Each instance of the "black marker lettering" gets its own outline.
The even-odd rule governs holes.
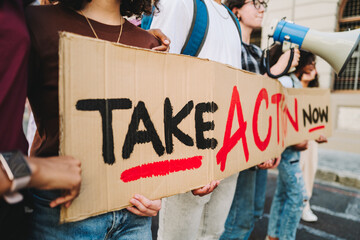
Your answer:
[[[319,111],[316,107],[313,111],[312,115],[314,115],[312,117],[315,124],[318,122],[319,118]]]
[[[102,119],[103,144],[103,155],[105,163],[111,165],[115,163],[114,146],[113,134],[112,121],[112,110],[117,109],[129,109],[133,106],[131,100],[124,98],[120,99],[93,99],[79,100],[76,105],[76,109],[82,111],[99,111]]]
[[[303,115],[304,127],[306,127],[306,120],[309,121],[310,124],[312,124],[312,115],[311,110],[311,106],[309,103],[309,115],[305,110],[304,108],[303,111]]]
[[[194,142],[192,138],[188,135],[181,131],[178,127],[178,126],[183,119],[189,115],[194,106],[193,101],[189,101],[173,118],[173,109],[170,102],[169,98],[166,98],[164,104],[164,124],[165,138],[166,152],[169,154],[173,152],[173,135],[180,141],[184,144],[188,146],[193,146]]]
[[[214,130],[215,125],[214,121],[208,122],[204,122],[203,117],[203,113],[208,112],[214,113],[218,108],[218,106],[213,102],[211,102],[206,103],[200,103],[196,105],[195,117],[196,139],[196,143],[198,148],[201,149],[215,149],[217,145],[217,140],[213,138],[209,139],[205,139],[204,136],[204,131]]]
[[[131,121],[129,125],[128,131],[126,135],[124,145],[122,151],[122,155],[124,159],[128,159],[133,151],[135,144],[139,143],[142,144],[152,142],[153,147],[157,154],[160,156],[164,154],[164,148],[160,139],[151,120],[147,110],[143,101],[139,101],[138,105],[136,106],[132,115]],[[140,120],[142,120],[147,131],[138,131]]]
[[[320,117],[322,123],[324,118],[327,123],[328,121],[328,106],[326,106],[326,111],[324,110],[323,109],[320,113]]]

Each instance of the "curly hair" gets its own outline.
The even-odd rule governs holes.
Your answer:
[[[121,15],[123,16],[127,16],[129,17],[135,15],[138,17],[142,15],[143,13],[147,14],[151,14],[152,10],[152,2],[156,9],[158,9],[157,4],[159,0],[121,0],[120,11]],[[51,3],[59,3],[65,6],[75,10],[81,10],[86,2],[91,2],[91,0],[50,0]]]

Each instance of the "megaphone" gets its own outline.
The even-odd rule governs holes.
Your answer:
[[[299,49],[307,50],[321,57],[329,63],[338,75],[342,74],[353,53],[359,44],[360,38],[360,29],[343,32],[322,32],[318,31],[283,20],[280,20],[272,23],[269,36],[273,38],[275,42],[278,42],[282,44],[288,44],[297,45]]]

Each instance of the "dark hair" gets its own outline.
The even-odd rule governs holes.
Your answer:
[[[121,0],[120,11],[121,15],[123,16],[127,16],[129,17],[135,15],[139,17],[140,16],[144,13],[147,14],[151,14],[152,8],[152,0]],[[75,10],[81,10],[86,2],[91,2],[91,0],[50,0],[51,3],[59,3],[64,5],[65,6]],[[154,0],[154,5],[158,10],[157,5],[157,4],[159,0]]]
[[[300,51],[300,57],[298,66],[296,68],[296,72],[300,72],[300,74],[302,70],[305,66],[310,64],[316,60],[316,56],[312,53],[307,51],[301,50]]]
[[[316,74],[314,79],[310,81],[307,87],[309,88],[318,87],[319,87],[319,85],[318,74]]]
[[[295,73],[298,73],[299,75],[299,79],[301,79],[303,74],[303,68],[307,65],[311,64],[316,61],[316,56],[312,53],[307,51],[301,50],[300,51],[300,57],[298,67],[297,65]],[[316,74],[315,78],[311,81],[309,83],[308,87],[319,87],[318,74]]]
[[[240,8],[245,4],[245,0],[226,0],[225,3],[225,4],[232,12],[233,8],[237,7],[235,8]]]

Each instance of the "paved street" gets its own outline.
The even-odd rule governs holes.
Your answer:
[[[358,240],[360,239],[360,191],[355,189],[346,188],[346,187],[325,182],[316,182],[315,184],[313,196],[311,200],[311,204],[314,212],[319,218],[318,222],[314,223],[306,223],[301,221],[297,234],[297,240],[333,240],[337,239]],[[266,198],[265,211],[265,216],[256,224],[255,229],[251,237],[252,240],[262,240],[265,238],[268,221],[268,216],[272,198],[276,185],[276,175],[272,174],[269,174]]]
[[[314,212],[319,218],[318,222],[314,223],[309,223],[301,222],[297,234],[297,240],[360,240],[360,191],[357,189],[353,189],[327,182],[316,182],[315,184],[313,196],[311,200],[311,204]],[[275,190],[276,176],[274,173],[269,173],[264,217],[256,224],[254,231],[251,237],[252,240],[261,240],[265,239],[268,220],[268,216],[272,198]],[[153,228],[154,232],[153,236],[156,240],[157,220],[156,217],[153,222]]]
[[[343,185],[360,189],[360,154],[356,153],[347,152],[339,151],[328,149],[323,149],[319,148],[319,159],[317,175],[316,177],[320,179],[332,182],[337,182]]]

